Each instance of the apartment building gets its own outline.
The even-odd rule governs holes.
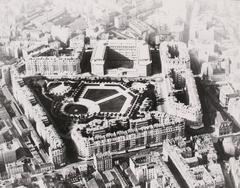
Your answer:
[[[154,185],[158,187],[164,187],[169,186],[169,188],[180,188],[180,187],[175,178],[167,166],[164,162],[160,155],[160,153],[156,152],[152,152],[148,153],[139,153],[139,154],[129,158],[129,169],[138,182],[149,182],[152,188]],[[156,182],[153,180],[157,180]]]
[[[202,127],[202,115],[201,106],[195,81],[194,76],[190,68],[190,59],[187,48],[185,44],[181,42],[163,42],[160,47],[160,56],[162,64],[162,70],[165,77],[164,79],[166,86],[167,93],[169,94],[167,100],[166,104],[168,113],[181,117],[187,120],[192,122],[192,128],[198,128]]]
[[[112,160],[112,156],[110,152],[104,152],[106,153],[101,153],[94,155],[94,164],[97,170],[99,171],[103,171],[112,169],[113,164]]]
[[[58,56],[60,57],[54,56],[41,56],[39,57],[32,57],[27,60],[26,61],[26,75],[34,75],[38,74],[47,75],[75,75],[79,73],[80,73],[80,61],[79,57],[69,56]]]
[[[170,162],[179,174],[184,184],[184,187],[192,188],[205,187],[220,188],[225,186],[225,182],[222,170],[220,164],[217,163],[217,155],[215,150],[213,146],[213,143],[209,135],[203,135],[194,137],[195,140],[193,150],[188,143],[181,138],[171,140],[164,142],[163,147],[163,154],[166,161]],[[219,169],[217,171],[213,169]],[[205,168],[208,166],[210,168]]]
[[[15,71],[13,69],[12,74],[12,76],[13,94],[15,98],[23,108],[25,114],[27,118],[36,123],[36,130],[40,137],[50,145],[48,149],[48,152],[53,163],[58,166],[61,165],[65,164],[65,159],[64,154],[65,147],[62,140],[49,120],[47,115],[42,107],[37,103],[36,99],[30,90],[25,84],[23,80],[19,78]]]
[[[166,119],[166,121],[162,120],[158,123],[153,124],[143,118],[139,119],[140,120],[134,122],[134,128],[130,128],[127,130],[119,130],[112,133],[108,133],[102,126],[98,126],[98,130],[96,130],[97,125],[92,125],[86,129],[82,129],[85,125],[74,126],[71,132],[71,136],[78,150],[79,155],[85,158],[91,158],[95,154],[107,152],[109,151],[114,154],[143,149],[143,148],[155,146],[162,144],[164,140],[174,138],[179,136],[184,138],[185,122],[183,119],[176,117],[170,116],[166,114],[163,116],[158,116]],[[92,126],[94,130],[90,130]],[[81,145],[78,143],[82,143]],[[171,121],[168,120],[171,119]],[[114,126],[114,124],[111,125]]]

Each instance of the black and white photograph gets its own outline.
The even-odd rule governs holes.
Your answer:
[[[0,0],[0,188],[240,188],[240,0]]]

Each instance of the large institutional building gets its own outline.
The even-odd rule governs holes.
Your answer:
[[[151,58],[148,44],[141,40],[109,40],[105,41],[103,40],[98,42],[93,52],[91,59],[91,70],[94,75],[102,76],[108,74],[108,75],[123,76],[149,76],[151,73],[151,65],[152,61]]]

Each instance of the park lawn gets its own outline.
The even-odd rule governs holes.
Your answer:
[[[118,91],[114,89],[88,89],[84,96],[82,97],[93,101],[95,101],[95,102],[105,98],[113,95],[118,93]]]
[[[100,111],[103,112],[120,112],[126,100],[126,97],[122,95],[121,95],[117,97],[104,102],[99,104],[100,108]]]

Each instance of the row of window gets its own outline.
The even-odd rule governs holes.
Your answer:
[[[58,65],[55,64],[51,65],[47,65],[45,64],[41,66],[34,64],[36,65],[34,65],[27,67],[27,71],[32,72],[36,72],[36,73],[40,72],[38,73],[49,71],[55,72],[56,71],[78,71],[78,65],[71,65],[73,64],[67,65],[68,64]]]
[[[170,132],[167,134],[161,134],[144,137],[142,137],[130,140],[125,140],[121,142],[116,142],[109,144],[104,144],[106,145],[101,144],[100,146],[90,146],[92,150],[95,154],[98,153],[102,153],[108,151],[115,152],[129,149],[142,146],[145,146],[145,144],[151,144],[160,143],[167,139],[171,139],[183,134],[184,133],[178,132]],[[96,142],[95,143],[96,145]]]

